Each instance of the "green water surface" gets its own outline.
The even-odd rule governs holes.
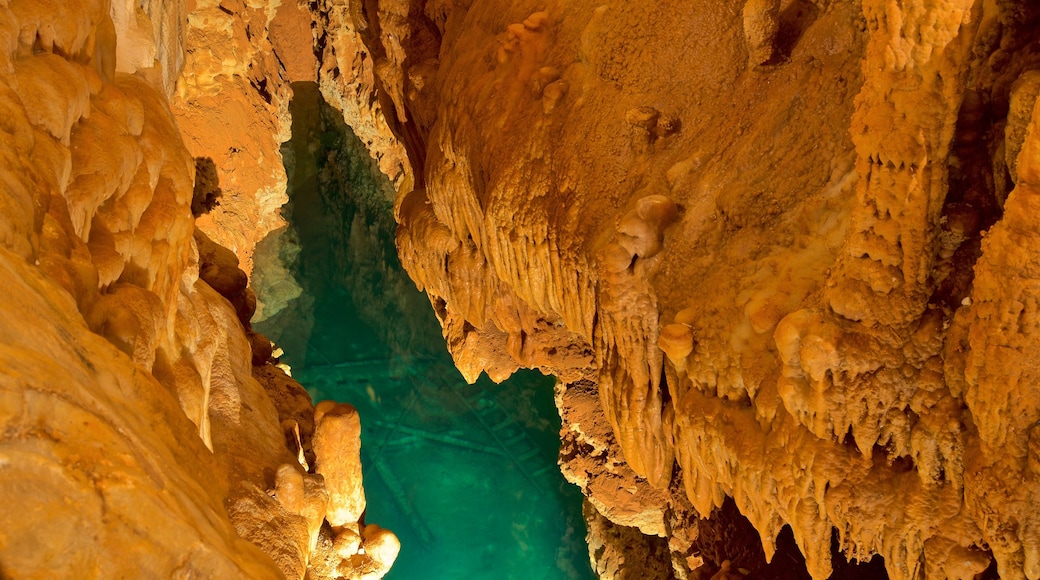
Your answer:
[[[257,249],[253,281],[263,305],[254,326],[286,350],[282,358],[316,401],[334,399],[356,405],[362,418],[364,483],[369,503],[365,520],[393,530],[403,542],[400,557],[387,578],[394,580],[553,580],[594,578],[588,562],[580,491],[565,482],[556,465],[560,421],[553,403],[553,379],[534,372],[521,373],[499,386],[484,378],[468,386],[452,363],[429,302],[402,271],[393,246],[392,187],[336,112],[324,103],[314,83],[294,83],[293,138],[282,148],[290,178],[290,202],[284,211],[290,226],[272,234]]]

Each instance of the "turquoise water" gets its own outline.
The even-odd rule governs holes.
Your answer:
[[[392,188],[334,109],[324,104],[314,84],[294,84],[293,139],[282,149],[290,176],[290,203],[284,211],[290,226],[269,236],[257,249],[253,282],[264,305],[255,326],[285,350],[284,360],[315,400],[333,399],[354,404],[361,414],[365,487],[368,500],[366,520],[394,531],[402,541],[401,555],[387,578],[394,580],[536,580],[591,579],[579,490],[565,482],[556,465],[560,421],[553,403],[553,379],[534,372],[521,373],[499,386],[484,378],[468,386],[452,364],[429,302],[401,270],[393,245]]]

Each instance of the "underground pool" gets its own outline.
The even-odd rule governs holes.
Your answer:
[[[292,139],[283,146],[291,200],[284,210],[288,226],[272,234],[256,248],[253,282],[261,302],[254,325],[285,351],[282,358],[316,401],[332,399],[353,404],[361,413],[364,481],[368,502],[366,519],[394,531],[403,542],[400,556],[387,578],[401,580],[519,579],[530,580],[591,579],[579,490],[564,480],[556,464],[560,423],[553,401],[554,380],[534,372],[521,373],[499,386],[484,378],[469,386],[454,367],[429,302],[402,270],[394,250],[393,188],[335,109],[324,103],[315,83],[296,83],[292,105]]]

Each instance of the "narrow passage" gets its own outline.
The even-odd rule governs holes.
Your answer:
[[[499,386],[482,377],[476,385],[467,385],[453,365],[429,302],[402,270],[394,250],[393,188],[336,111],[323,101],[315,83],[295,83],[294,88],[292,140],[282,147],[289,179],[288,227],[273,233],[257,247],[253,282],[261,302],[255,326],[286,351],[283,360],[316,401],[332,399],[353,404],[361,412],[364,483],[368,500],[367,519],[394,531],[402,541],[401,555],[387,578],[394,580],[586,580],[594,577],[589,565],[579,490],[565,481],[556,466],[560,421],[553,402],[553,379],[534,372],[521,373]]]

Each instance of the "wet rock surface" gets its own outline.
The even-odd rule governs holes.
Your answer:
[[[191,207],[195,185],[214,192],[220,176],[199,174],[168,102],[186,53],[199,58],[196,34],[169,34],[188,13],[185,3],[3,2],[0,12],[0,106],[3,110],[0,158],[0,279],[6,298],[0,308],[0,494],[4,509],[0,559],[3,577],[107,577],[304,578],[326,514],[327,489],[344,486],[345,472],[313,475],[314,408],[301,387],[269,364],[271,344],[249,327],[256,301],[237,255],[197,229]],[[368,535],[377,556],[353,563],[356,554],[340,555],[335,566],[346,575],[382,577],[396,556],[391,532]],[[333,441],[331,448],[358,448],[357,432]]]
[[[594,501],[593,481],[618,469],[607,448],[650,487],[673,498],[656,506],[678,506],[677,492],[702,516],[731,501],[758,534],[767,561],[775,557],[780,532],[788,525],[813,579],[834,574],[834,550],[863,563],[880,554],[891,578],[975,577],[996,562],[1003,578],[1040,576],[1034,530],[1033,429],[1031,270],[1030,163],[1036,114],[1029,71],[1037,69],[1036,9],[1023,2],[965,2],[772,2],[624,5],[613,3],[443,3],[418,13],[419,2],[379,13],[398,34],[379,38],[393,71],[383,74],[387,94],[424,140],[420,187],[398,196],[399,250],[410,275],[430,294],[457,364],[467,377],[504,377],[515,367],[542,367],[570,384],[593,383],[613,441],[602,447],[564,431],[566,464]],[[394,57],[395,49],[407,53],[432,25],[440,34],[437,62]],[[647,220],[644,200],[665,198],[677,207],[676,220]],[[596,504],[604,514],[626,505],[628,494]],[[547,104],[547,86],[566,83]]]

